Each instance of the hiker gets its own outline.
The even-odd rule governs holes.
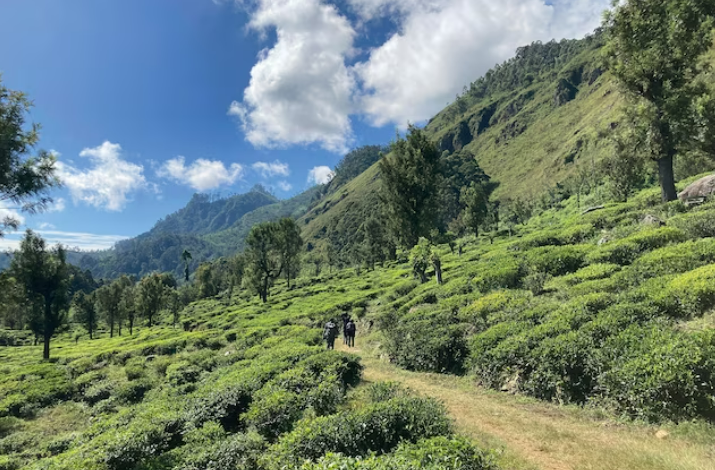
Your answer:
[[[337,335],[337,326],[333,319],[331,319],[326,323],[323,334],[323,339],[326,339],[327,349],[334,349],[334,345],[335,339]]]
[[[343,312],[341,315],[342,322],[343,324],[343,329],[342,327],[344,343],[346,346],[348,342],[348,338],[346,330],[346,326],[348,322],[349,318],[349,314],[347,312]]]
[[[347,337],[347,343],[349,347],[354,347],[354,343],[356,331],[356,326],[353,320],[349,319],[345,327],[345,333]]]

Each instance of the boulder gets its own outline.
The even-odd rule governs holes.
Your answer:
[[[678,198],[682,201],[688,201],[706,198],[715,192],[715,173],[702,178],[694,182],[685,188],[682,192],[678,194]]]

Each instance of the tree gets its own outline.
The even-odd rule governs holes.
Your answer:
[[[421,237],[419,240],[418,244],[413,247],[410,253],[410,259],[414,275],[420,279],[423,284],[428,280],[426,272],[432,260],[432,249],[431,244],[428,239]]]
[[[172,325],[175,329],[179,321],[182,304],[180,296],[178,291],[174,289],[167,289],[166,294],[166,302],[169,310],[172,315]]]
[[[162,276],[156,272],[141,279],[138,286],[138,296],[139,310],[143,317],[147,319],[147,326],[151,327],[153,323],[153,319],[166,304],[166,292],[169,288],[162,282]]]
[[[410,126],[405,140],[399,137],[390,147],[391,153],[380,160],[380,168],[382,179],[380,194],[387,213],[386,218],[395,237],[404,247],[413,247],[420,237],[427,236],[436,223],[437,213],[436,208],[440,153],[436,146],[423,131],[413,126]]]
[[[82,325],[88,333],[90,340],[93,339],[93,334],[97,327],[97,319],[96,301],[93,294],[87,294],[82,291],[78,291],[73,298],[74,314],[74,320]]]
[[[229,288],[229,299],[231,298],[235,287],[241,287],[246,267],[246,257],[242,254],[237,254],[229,260],[228,264]]]
[[[666,1],[629,0],[615,4],[606,18],[608,37],[606,52],[611,72],[621,85],[630,101],[629,107],[638,109],[638,113],[648,127],[647,137],[649,157],[657,162],[662,201],[670,201],[677,198],[674,179],[673,162],[676,155],[694,144],[695,113],[693,105],[706,91],[702,83],[695,79],[702,69],[701,57],[712,45],[713,13],[715,9],[715,0],[670,0]]]
[[[295,221],[290,218],[283,218],[278,221],[277,230],[277,242],[280,251],[281,269],[286,277],[288,289],[290,289],[292,279],[300,269],[300,255],[303,249],[303,240],[300,234],[300,229]]]
[[[443,232],[448,228],[451,222],[458,218],[465,208],[465,204],[462,197],[463,189],[473,184],[483,186],[489,195],[496,186],[478,165],[475,156],[470,152],[462,150],[450,154],[445,151],[440,160],[440,171],[438,195],[439,205],[439,229]]]
[[[614,153],[605,157],[600,163],[601,174],[606,178],[610,191],[615,199],[620,202],[626,202],[635,189],[644,182],[644,160],[640,152],[642,141],[639,137],[638,131],[634,132],[635,126],[628,126],[620,132],[613,135]]]
[[[65,250],[59,245],[50,250],[47,249],[45,240],[28,229],[20,245],[20,249],[15,253],[10,269],[11,273],[21,287],[27,302],[33,306],[30,327],[37,336],[41,335],[44,341],[43,358],[48,360],[50,356],[50,341],[56,330],[65,323],[67,311],[70,303],[69,296],[69,275],[66,260]]]
[[[196,271],[195,276],[196,281],[199,287],[199,295],[203,298],[214,297],[218,292],[214,280],[212,263],[205,262],[200,264]]]
[[[189,282],[189,261],[192,260],[192,256],[190,252],[186,249],[184,249],[182,253],[182,258],[184,262],[185,266],[184,273],[186,282]]]
[[[437,253],[433,251],[430,256],[430,260],[434,269],[438,285],[440,285],[443,283],[442,276],[441,263],[441,259]]]
[[[464,209],[463,220],[467,227],[471,228],[476,236],[478,236],[480,227],[485,221],[488,214],[489,196],[488,189],[484,184],[472,183],[468,188],[464,188],[461,196],[461,200],[464,205]]]
[[[384,261],[385,257],[385,250],[386,244],[383,227],[377,219],[373,217],[369,217],[363,224],[362,229],[364,237],[364,247],[363,251],[365,256],[366,261],[370,270],[374,269],[375,264]]]
[[[104,319],[110,329],[110,339],[114,336],[115,327],[121,322],[121,296],[122,292],[121,285],[115,281],[113,283],[104,285],[95,291],[98,309],[100,314]]]
[[[37,157],[27,156],[39,140],[39,124],[33,124],[29,130],[25,128],[27,114],[32,104],[23,93],[6,89],[0,82],[0,203],[8,201],[16,205],[22,210],[32,212],[42,211],[53,200],[46,195],[48,190],[61,184],[55,174],[56,156],[44,151],[39,151]],[[7,215],[0,223],[0,238],[6,228],[17,228],[18,220]]]
[[[258,294],[262,301],[266,303],[270,288],[275,280],[281,275],[282,266],[279,245],[278,225],[272,221],[253,226],[246,240],[246,256],[248,264],[247,280],[251,288]]]
[[[121,313],[120,315],[122,319],[126,320],[130,331],[130,336],[133,335],[133,329],[136,321],[137,309],[137,289],[133,282],[124,285],[120,298],[120,305],[119,309]]]

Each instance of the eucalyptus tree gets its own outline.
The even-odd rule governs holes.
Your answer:
[[[73,296],[74,320],[82,325],[82,326],[88,333],[90,340],[94,339],[94,333],[97,329],[98,319],[95,297],[93,293],[88,294],[83,291],[79,291]]]
[[[246,240],[247,278],[248,285],[257,293],[263,302],[267,301],[270,288],[275,280],[281,275],[282,269],[279,231],[278,226],[275,222],[266,222],[253,226]]]

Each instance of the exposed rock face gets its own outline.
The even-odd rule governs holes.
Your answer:
[[[715,174],[713,175],[709,175],[698,180],[686,187],[678,196],[681,201],[686,201],[695,199],[706,198],[715,192]]]

